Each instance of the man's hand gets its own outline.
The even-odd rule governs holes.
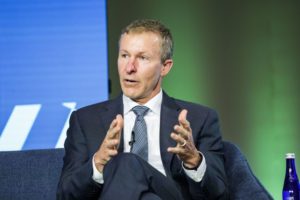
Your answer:
[[[187,114],[187,110],[183,109],[180,113],[178,117],[179,125],[175,125],[174,128],[174,132],[171,133],[171,138],[177,142],[177,145],[174,147],[170,147],[168,148],[168,152],[177,154],[177,155],[181,161],[182,160],[185,167],[189,168],[193,168],[198,167],[202,160],[202,158],[195,146],[192,135],[192,130],[191,130],[189,121],[186,118]]]
[[[102,143],[99,149],[94,155],[94,160],[97,170],[102,173],[105,165],[112,157],[117,155],[118,153],[118,147],[120,143],[121,133],[121,131],[123,127],[123,119],[121,115],[117,115],[115,119],[111,122],[110,127],[107,133],[105,138]]]

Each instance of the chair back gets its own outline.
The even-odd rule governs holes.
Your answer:
[[[56,199],[56,191],[59,178],[63,163],[64,149],[47,149],[43,150],[34,150],[16,151],[0,152],[0,199],[3,200],[18,199],[27,200],[25,199],[32,200],[36,199],[47,200],[52,200]]]
[[[270,200],[274,199],[271,196],[258,179],[254,174],[251,169],[245,157],[238,147],[234,144],[225,140],[223,143],[224,147],[225,164],[225,168],[228,179],[230,199],[235,200],[254,200],[252,199],[261,200]]]

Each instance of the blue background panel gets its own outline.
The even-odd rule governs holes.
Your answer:
[[[72,109],[66,108],[62,103],[72,102],[76,108],[108,99],[108,75],[107,52],[106,5],[105,0],[89,0],[85,1],[71,0],[59,1],[61,0],[28,1],[14,0],[6,1],[0,0],[0,101],[0,145],[4,137],[3,132],[12,114],[14,108],[19,105],[41,105],[40,109],[32,124],[30,131],[22,147],[15,147],[16,150],[21,149],[50,148],[54,147]]]

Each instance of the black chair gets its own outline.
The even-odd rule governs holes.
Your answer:
[[[240,150],[236,145],[227,141],[223,141],[224,146],[225,164],[225,169],[227,174],[229,187],[230,199],[235,200],[272,200],[272,197],[264,187],[253,173],[245,157]]]

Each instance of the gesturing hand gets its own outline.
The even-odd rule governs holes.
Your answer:
[[[183,161],[185,167],[190,168],[194,168],[198,166],[202,159],[202,158],[195,146],[192,135],[192,129],[190,128],[190,124],[188,120],[186,118],[187,114],[187,110],[183,109],[180,113],[178,117],[179,125],[175,125],[174,128],[174,132],[171,133],[171,138],[177,142],[177,145],[174,147],[170,147],[168,148],[168,152],[175,153],[179,158],[179,159]]]
[[[105,165],[112,157],[117,155],[118,153],[118,146],[120,142],[121,135],[121,131],[123,127],[123,119],[121,115],[119,115],[121,114],[117,115],[115,119],[111,122],[110,127],[107,133],[105,138],[102,143],[99,149],[94,155],[94,160],[96,167],[99,172],[102,172]]]

